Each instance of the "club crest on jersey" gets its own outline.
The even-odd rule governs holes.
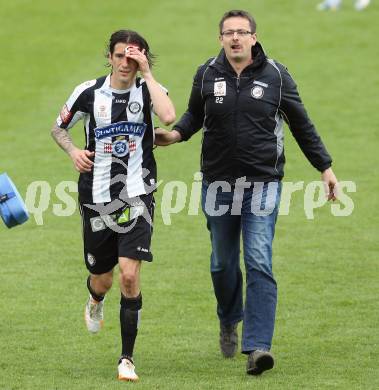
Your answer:
[[[264,94],[264,89],[260,86],[254,86],[251,90],[251,94],[253,98],[258,99],[262,98]]]
[[[139,123],[135,122],[121,121],[122,122],[117,122],[106,126],[95,128],[94,131],[96,139],[99,140],[108,137],[112,137],[124,135],[131,135],[141,137],[143,136],[146,129],[147,125],[146,123]]]
[[[214,96],[226,96],[226,81],[216,81],[214,84]]]
[[[136,114],[140,112],[141,110],[141,106],[139,102],[133,101],[134,102],[130,102],[128,106],[129,111],[133,114]]]
[[[117,156],[118,157],[124,157],[128,154],[129,150],[128,145],[128,141],[126,140],[120,140],[113,143],[113,155]]]

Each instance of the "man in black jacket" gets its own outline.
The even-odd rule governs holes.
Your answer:
[[[202,204],[211,238],[212,249],[211,260],[211,274],[217,302],[217,312],[220,322],[220,346],[224,357],[233,357],[237,350],[237,324],[243,319],[242,352],[248,355],[247,374],[258,375],[274,366],[274,360],[270,351],[274,329],[277,294],[276,284],[272,271],[272,244],[280,200],[284,164],[283,125],[285,120],[303,152],[312,165],[319,170],[327,189],[328,200],[336,200],[337,180],[331,168],[331,159],[307,114],[298,93],[296,85],[286,68],[282,64],[267,58],[256,37],[256,23],[250,14],[244,11],[235,10],[225,13],[220,22],[220,41],[223,48],[216,58],[211,58],[199,67],[194,79],[188,108],[171,132],[156,128],[156,144],[164,146],[173,143],[187,140],[202,127],[203,133],[201,168],[203,175]],[[246,299],[243,307],[242,276],[239,259],[241,234],[242,232],[246,278]]]

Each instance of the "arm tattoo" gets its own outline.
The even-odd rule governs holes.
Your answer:
[[[75,147],[72,141],[71,137],[66,129],[61,128],[57,126],[54,126],[51,131],[51,135],[56,142],[65,152],[69,154]]]

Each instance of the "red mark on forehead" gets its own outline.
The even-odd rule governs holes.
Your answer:
[[[130,44],[128,43],[125,50],[127,50],[132,47],[138,49],[140,52],[141,50],[140,48],[137,44],[131,43]]]

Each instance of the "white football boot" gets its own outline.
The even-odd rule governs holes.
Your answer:
[[[92,333],[96,333],[99,332],[103,325],[103,316],[104,318],[103,312],[104,300],[100,302],[94,300],[92,296],[90,295],[86,304],[85,309],[85,321],[88,331]]]
[[[128,358],[124,357],[123,356],[120,360],[118,367],[118,379],[124,381],[129,381],[134,382],[138,381],[139,378],[135,372],[135,366],[133,362]]]

